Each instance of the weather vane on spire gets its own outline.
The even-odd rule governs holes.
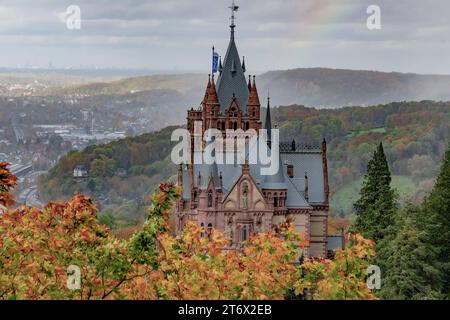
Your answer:
[[[228,8],[230,8],[232,12],[231,19],[231,28],[234,29],[235,25],[235,12],[237,12],[239,8],[240,7],[235,4],[235,0],[233,0],[232,3],[232,5]]]

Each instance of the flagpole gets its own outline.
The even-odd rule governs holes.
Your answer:
[[[211,62],[212,74],[214,78],[214,58],[215,48],[213,44],[212,51],[212,64]]]

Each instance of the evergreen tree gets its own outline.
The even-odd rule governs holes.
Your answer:
[[[423,232],[422,238],[427,245],[427,249],[429,253],[429,262],[433,264],[439,271],[440,275],[438,279],[430,279],[430,282],[448,298],[450,298],[450,146],[444,157],[440,172],[433,189],[429,195],[425,199],[423,205],[423,210],[418,218],[419,226]]]
[[[377,255],[374,263],[380,267],[382,279],[381,290],[377,293],[382,299],[399,300],[422,299],[436,298],[439,297],[439,293],[435,291],[429,283],[428,279],[434,277],[438,274],[437,270],[427,262],[428,251],[425,244],[420,237],[420,232],[416,225],[415,217],[420,209],[411,205],[404,210],[400,212],[396,215],[396,222],[394,226],[390,227],[389,234],[377,244]]]
[[[360,192],[360,198],[354,205],[356,212],[356,220],[353,227],[354,230],[360,233],[366,238],[376,241],[380,240],[386,235],[386,231],[388,227],[394,224],[394,216],[396,209],[396,202],[397,196],[395,191],[391,187],[391,175],[383,147],[381,142],[372,158],[369,162],[367,172],[364,178],[363,186]]]

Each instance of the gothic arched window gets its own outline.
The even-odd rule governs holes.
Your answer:
[[[242,208],[244,209],[248,209],[249,196],[248,194],[249,192],[247,183],[243,185],[242,200]]]
[[[204,235],[204,223],[201,223],[201,230],[202,228],[201,236],[203,239]]]
[[[211,190],[208,193],[208,206],[209,208],[213,207],[213,194]]]

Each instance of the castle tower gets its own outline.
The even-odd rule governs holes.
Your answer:
[[[191,164],[178,168],[178,184],[183,187],[182,197],[174,210],[178,234],[189,220],[204,228],[204,236],[215,228],[231,239],[230,249],[238,249],[242,247],[242,242],[249,240],[253,233],[267,232],[288,219],[299,233],[306,235],[310,244],[304,251],[305,256],[324,257],[327,252],[327,223],[329,208],[329,196],[327,150],[326,142],[316,146],[305,146],[292,141],[275,145],[275,132],[273,128],[271,101],[268,96],[264,128],[266,129],[269,151],[272,158],[278,160],[279,168],[274,174],[264,175],[261,169],[269,167],[260,163],[252,164],[247,158],[244,164],[235,163],[197,162],[192,161],[199,155],[194,153],[195,145],[200,142],[204,148],[213,139],[212,132],[207,138],[208,142],[203,141],[205,131],[210,128],[218,129],[225,138],[228,130],[241,130],[255,129],[258,133],[262,126],[261,117],[261,106],[255,76],[245,75],[250,65],[248,59],[240,59],[235,40],[235,13],[238,9],[233,0],[229,44],[223,60],[220,55],[217,69],[219,73],[216,80],[214,75],[209,75],[202,101],[197,109],[191,108],[187,113],[187,126],[191,134],[191,145],[192,155]],[[202,130],[193,130],[200,125]],[[203,154],[200,159],[205,159]]]

